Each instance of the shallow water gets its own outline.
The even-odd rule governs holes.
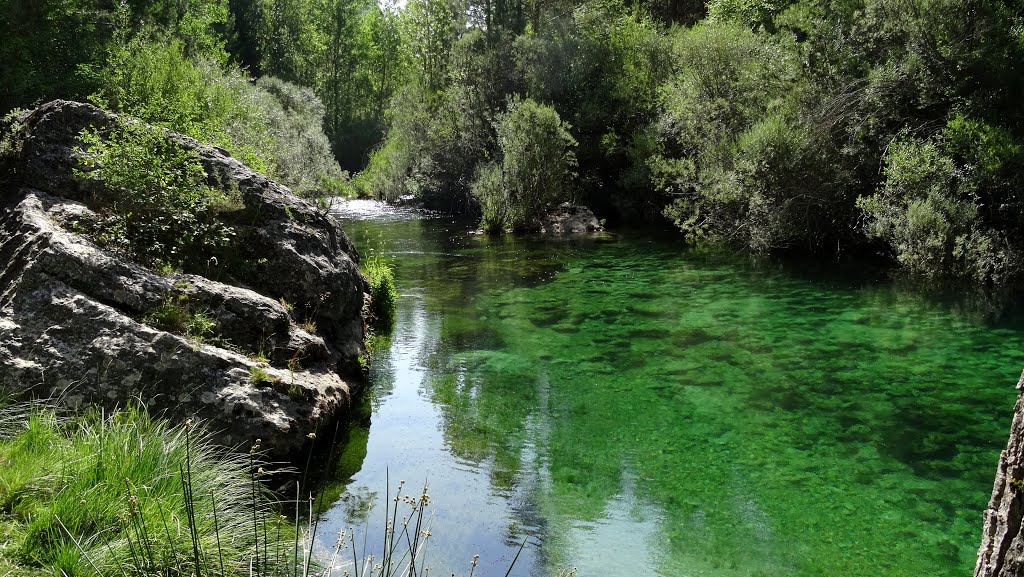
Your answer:
[[[367,508],[382,499],[387,482],[429,483],[434,516],[427,560],[433,575],[467,574],[473,553],[482,555],[476,574],[503,576],[524,537],[529,539],[512,575],[553,575],[575,565],[580,576],[937,576],[970,574],[980,538],[981,511],[988,500],[999,449],[1005,445],[1017,379],[1024,362],[1024,334],[1015,314],[993,323],[976,303],[923,297],[886,281],[752,261],[738,256],[688,251],[676,242],[638,235],[555,239],[489,238],[469,235],[465,223],[362,206],[345,227],[362,252],[387,254],[395,266],[401,298],[392,343],[373,358],[367,422],[354,424],[334,468],[336,499],[321,518],[322,545],[329,547],[338,531],[352,526],[379,539],[383,510]]]

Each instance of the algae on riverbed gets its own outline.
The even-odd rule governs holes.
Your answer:
[[[385,468],[427,471],[447,523],[465,526],[447,536],[435,531],[438,568],[459,566],[467,545],[506,559],[518,535],[536,536],[516,574],[547,574],[567,565],[578,565],[581,574],[918,576],[963,574],[972,567],[996,458],[1004,440],[1024,345],[1018,322],[986,323],[959,310],[963,302],[924,298],[886,281],[786,270],[730,256],[691,252],[652,239],[484,239],[463,237],[457,226],[436,219],[389,222],[351,222],[347,226],[372,232],[395,261],[401,297],[393,348],[376,363],[373,377],[389,391],[374,414],[363,469],[353,477],[352,492],[377,484]]]

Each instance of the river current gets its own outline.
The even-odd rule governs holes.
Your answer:
[[[928,296],[888,280],[686,248],[676,239],[640,232],[577,237],[494,238],[469,234],[468,223],[356,201],[339,207],[346,229],[363,255],[381,254],[394,265],[400,297],[394,333],[370,360],[371,391],[363,398],[363,417],[353,421],[335,458],[317,539],[328,550],[341,530],[369,531],[367,551],[379,550],[385,489],[405,479],[407,493],[428,481],[432,516],[425,561],[432,575],[468,574],[474,553],[481,556],[474,575],[504,576],[523,539],[527,540],[511,575],[552,576],[575,567],[579,576],[764,576],[913,577],[969,575],[980,543],[981,512],[989,497],[999,450],[1004,447],[1024,353],[1020,315],[993,316],[982,301]]]

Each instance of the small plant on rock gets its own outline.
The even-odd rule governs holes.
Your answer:
[[[233,229],[221,221],[220,215],[241,205],[237,190],[224,192],[206,185],[207,174],[196,156],[169,139],[164,131],[141,123],[122,121],[108,131],[88,129],[79,134],[84,147],[79,148],[80,176],[103,184],[93,192],[89,205],[96,211],[96,218],[83,225],[83,231],[100,245],[151,267],[179,266],[206,261],[208,254],[229,245],[234,235]]]
[[[258,366],[251,366],[249,369],[250,379],[254,384],[267,383],[275,383],[279,381],[277,377],[268,372],[265,368]]]
[[[207,313],[200,311],[194,311],[191,303],[186,295],[171,296],[169,295],[154,309],[142,319],[144,323],[159,329],[181,335],[193,341],[201,343],[215,336],[216,320]]]

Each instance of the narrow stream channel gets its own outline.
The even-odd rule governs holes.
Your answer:
[[[580,577],[673,576],[758,576],[913,577],[969,575],[979,543],[981,512],[990,494],[998,451],[1005,445],[1017,379],[1024,364],[1024,334],[1019,315],[1005,314],[993,322],[981,302],[927,298],[888,281],[820,273],[728,255],[687,250],[682,244],[639,234],[570,238],[491,238],[469,235],[467,223],[387,209],[360,200],[340,207],[347,231],[363,254],[383,253],[394,263],[400,297],[393,341],[372,359],[368,421],[354,425],[334,471],[333,502],[321,517],[321,546],[330,548],[340,530],[370,531],[368,549],[379,549],[385,486],[405,479],[407,491],[428,480],[434,514],[426,559],[431,575],[467,574],[474,554],[481,555],[475,575],[503,576],[523,539],[529,540],[511,575],[552,576],[575,566]]]

